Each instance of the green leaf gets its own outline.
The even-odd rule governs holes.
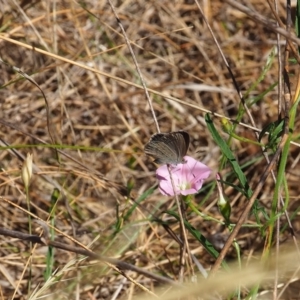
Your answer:
[[[272,122],[268,124],[268,125],[263,128],[259,135],[259,141],[261,140],[264,135],[268,132],[269,133],[268,138],[269,145],[266,145],[266,149],[276,149],[277,145],[278,144],[283,133],[284,127],[284,121],[283,119]]]
[[[196,229],[186,220],[184,220],[184,224],[186,229],[201,243],[206,250],[212,257],[217,258],[219,255],[219,253],[209,241]],[[173,211],[167,211],[165,212],[177,219],[178,222],[179,220],[179,216]],[[223,260],[222,265],[225,269],[229,270],[229,267],[225,261],[224,262]]]
[[[208,129],[210,132],[214,140],[219,147],[224,156],[226,157],[232,168],[237,177],[242,185],[245,196],[249,199],[252,196],[253,192],[250,188],[245,175],[242,170],[228,145],[226,143],[219,134],[214,125],[209,115],[210,114],[205,114],[205,119]]]

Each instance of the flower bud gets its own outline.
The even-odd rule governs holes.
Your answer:
[[[26,188],[28,188],[30,183],[30,180],[32,176],[32,154],[30,153],[28,153],[26,158],[23,164],[21,176],[22,179]]]
[[[218,189],[219,198],[217,204],[220,211],[220,212],[224,218],[226,223],[228,224],[230,223],[231,207],[229,202],[227,198],[223,194],[223,188],[221,183],[220,180],[221,179],[220,174],[217,173],[216,178],[217,185]]]

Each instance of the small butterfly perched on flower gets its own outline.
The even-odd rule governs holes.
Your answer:
[[[154,158],[155,158],[154,162],[160,164],[168,164],[175,165],[185,163],[185,161],[183,158],[186,154],[189,146],[190,138],[188,133],[184,131],[175,131],[177,132],[163,133],[158,133],[153,135],[150,140],[145,146],[144,150],[146,154]]]

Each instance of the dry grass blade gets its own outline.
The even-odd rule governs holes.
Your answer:
[[[275,299],[299,299],[298,241],[300,222],[299,114],[287,115],[297,104],[300,84],[297,48],[300,43],[292,23],[287,26],[287,12],[295,24],[296,7],[293,2],[288,10],[284,1],[278,1],[275,8],[273,1],[155,1],[110,1],[116,10],[114,15],[109,1],[4,1],[0,2],[0,193],[1,224],[0,233],[0,299],[64,299],[144,299],[158,297],[165,299],[191,298],[216,299]],[[190,137],[187,155],[205,163],[213,172],[196,195],[176,199],[160,195],[155,175],[156,167],[143,149],[157,128],[164,133],[184,130]],[[221,174],[224,192],[231,205],[230,224],[226,223],[217,205],[218,199],[215,178],[217,172]],[[27,190],[21,177],[21,167],[29,152],[33,158],[33,171]],[[183,241],[177,209],[182,199],[186,208],[183,215],[187,232]],[[182,266],[186,259],[195,269],[197,285],[190,284],[192,272]],[[248,195],[233,164],[238,165],[253,196]],[[282,76],[280,68],[287,71],[281,82],[289,83],[284,92],[276,87]],[[211,123],[221,139],[216,139],[207,122],[206,113],[211,117]],[[233,160],[228,160],[221,145],[220,140],[226,144]],[[285,114],[285,125],[278,123],[278,115]],[[180,155],[187,149],[181,139]],[[286,162],[284,168],[276,167],[284,158]],[[29,221],[28,216],[38,219],[38,223]],[[39,237],[41,224],[45,233]],[[33,235],[28,235],[31,222]],[[31,251],[29,242],[36,243]]]

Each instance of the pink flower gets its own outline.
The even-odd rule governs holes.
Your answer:
[[[210,175],[211,171],[207,166],[191,157],[185,155],[184,159],[186,163],[174,165],[170,165],[170,168],[175,187],[175,193],[174,192],[167,165],[164,165],[158,168],[156,172],[157,179],[159,180],[159,187],[160,191],[163,195],[167,195],[172,196],[175,194],[179,194],[185,195],[194,194],[200,190],[205,179]]]

